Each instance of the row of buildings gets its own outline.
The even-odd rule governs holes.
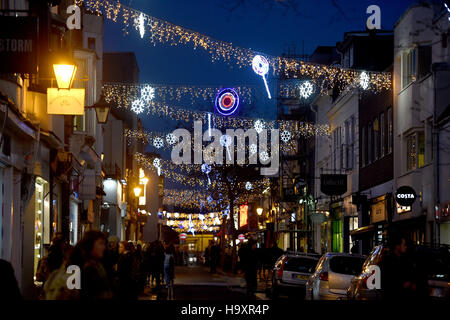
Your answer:
[[[138,166],[133,156],[136,151],[143,152],[144,145],[126,141],[124,129],[140,129],[142,122],[134,113],[108,105],[101,95],[103,82],[139,83],[139,70],[134,53],[103,53],[103,17],[81,10],[80,29],[69,30],[66,22],[69,15],[66,9],[74,2],[62,0],[56,5],[46,1],[10,1],[0,1],[1,46],[0,59],[0,194],[1,213],[0,220],[0,258],[11,262],[23,294],[29,298],[34,296],[34,277],[39,259],[44,256],[55,234],[60,233],[74,246],[86,230],[102,230],[123,240],[139,240],[150,241],[158,239],[157,212],[161,203],[163,178]],[[59,88],[53,67],[63,59],[76,66],[72,88],[85,90],[82,114],[70,115],[71,102],[67,99],[56,103],[50,100],[48,88],[56,88],[58,94],[67,89]],[[55,104],[66,111],[49,111],[50,103]]]
[[[334,88],[326,95],[316,95],[307,100],[279,98],[279,117],[330,125],[331,135],[326,137],[305,138],[298,140],[298,152],[282,154],[278,189],[270,207],[276,222],[273,230],[278,233],[279,245],[285,249],[321,252],[357,252],[367,254],[376,245],[386,240],[388,231],[398,229],[408,235],[415,243],[450,244],[450,219],[449,215],[450,195],[450,130],[450,51],[448,47],[449,27],[448,14],[443,5],[421,4],[410,6],[395,24],[393,31],[375,30],[345,33],[344,40],[333,47],[319,47],[308,59],[313,62],[361,70],[392,72],[392,90],[376,93],[366,91],[360,87],[340,91]],[[396,190],[402,186],[410,186],[415,192],[418,199],[410,206],[400,206],[395,199]],[[279,83],[294,82],[300,83],[306,79],[290,75],[281,79]],[[346,186],[341,190],[324,190],[329,182]],[[293,199],[285,194],[296,194]]]

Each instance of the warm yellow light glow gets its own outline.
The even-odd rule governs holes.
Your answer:
[[[146,185],[148,183],[149,179],[148,178],[144,176],[144,177],[140,179],[142,184]]]
[[[142,189],[139,187],[135,187],[133,190],[136,197],[139,197],[141,193]]]
[[[59,89],[70,89],[71,86],[75,76],[77,70],[77,66],[75,65],[63,64],[54,64],[53,67],[57,83]]]
[[[260,208],[260,207],[256,209],[258,215],[262,215],[263,209],[264,208]]]

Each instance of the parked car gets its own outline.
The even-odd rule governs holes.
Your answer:
[[[418,267],[423,269],[427,279],[427,294],[431,299],[440,300],[450,300],[450,254],[448,246],[433,247],[427,246],[417,246],[412,252],[415,262]],[[353,279],[347,293],[349,299],[366,300],[376,300],[383,299],[383,288],[379,289],[374,289],[368,290],[367,285],[368,278],[371,274],[368,269],[372,265],[381,266],[381,262],[383,258],[390,250],[384,245],[379,245],[373,249],[363,266],[362,273]],[[383,270],[381,270],[381,277]]]
[[[306,294],[305,298],[308,300],[333,300],[347,298],[347,290],[350,285],[352,279],[356,276],[361,273],[363,265],[366,259],[366,256],[343,253],[325,253],[320,259],[314,272],[309,278],[306,284]]]
[[[290,297],[296,296],[304,297],[305,288],[306,282],[311,274],[313,273],[319,260],[320,255],[315,254],[299,253],[292,252],[283,254],[276,262],[273,270],[272,285],[272,298],[275,299],[280,295],[286,295]]]

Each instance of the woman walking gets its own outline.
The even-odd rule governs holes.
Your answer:
[[[175,266],[174,255],[174,247],[172,243],[171,245],[167,246],[164,256],[164,274],[166,286],[167,290],[168,288],[168,293],[167,300],[173,300],[173,288],[174,270]]]

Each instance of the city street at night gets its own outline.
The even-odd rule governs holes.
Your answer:
[[[102,0],[0,0],[0,301],[23,303],[19,309],[46,314],[48,305],[56,315],[58,308],[89,313],[85,305],[111,313],[111,318],[133,317],[131,313],[143,307],[147,316],[168,319],[234,318],[285,319],[290,312],[298,319],[311,310],[314,318],[365,316],[375,310],[390,314],[384,306],[391,303],[398,312],[413,311],[411,306],[435,311],[434,306],[448,306],[450,295],[450,2],[445,0]]]

